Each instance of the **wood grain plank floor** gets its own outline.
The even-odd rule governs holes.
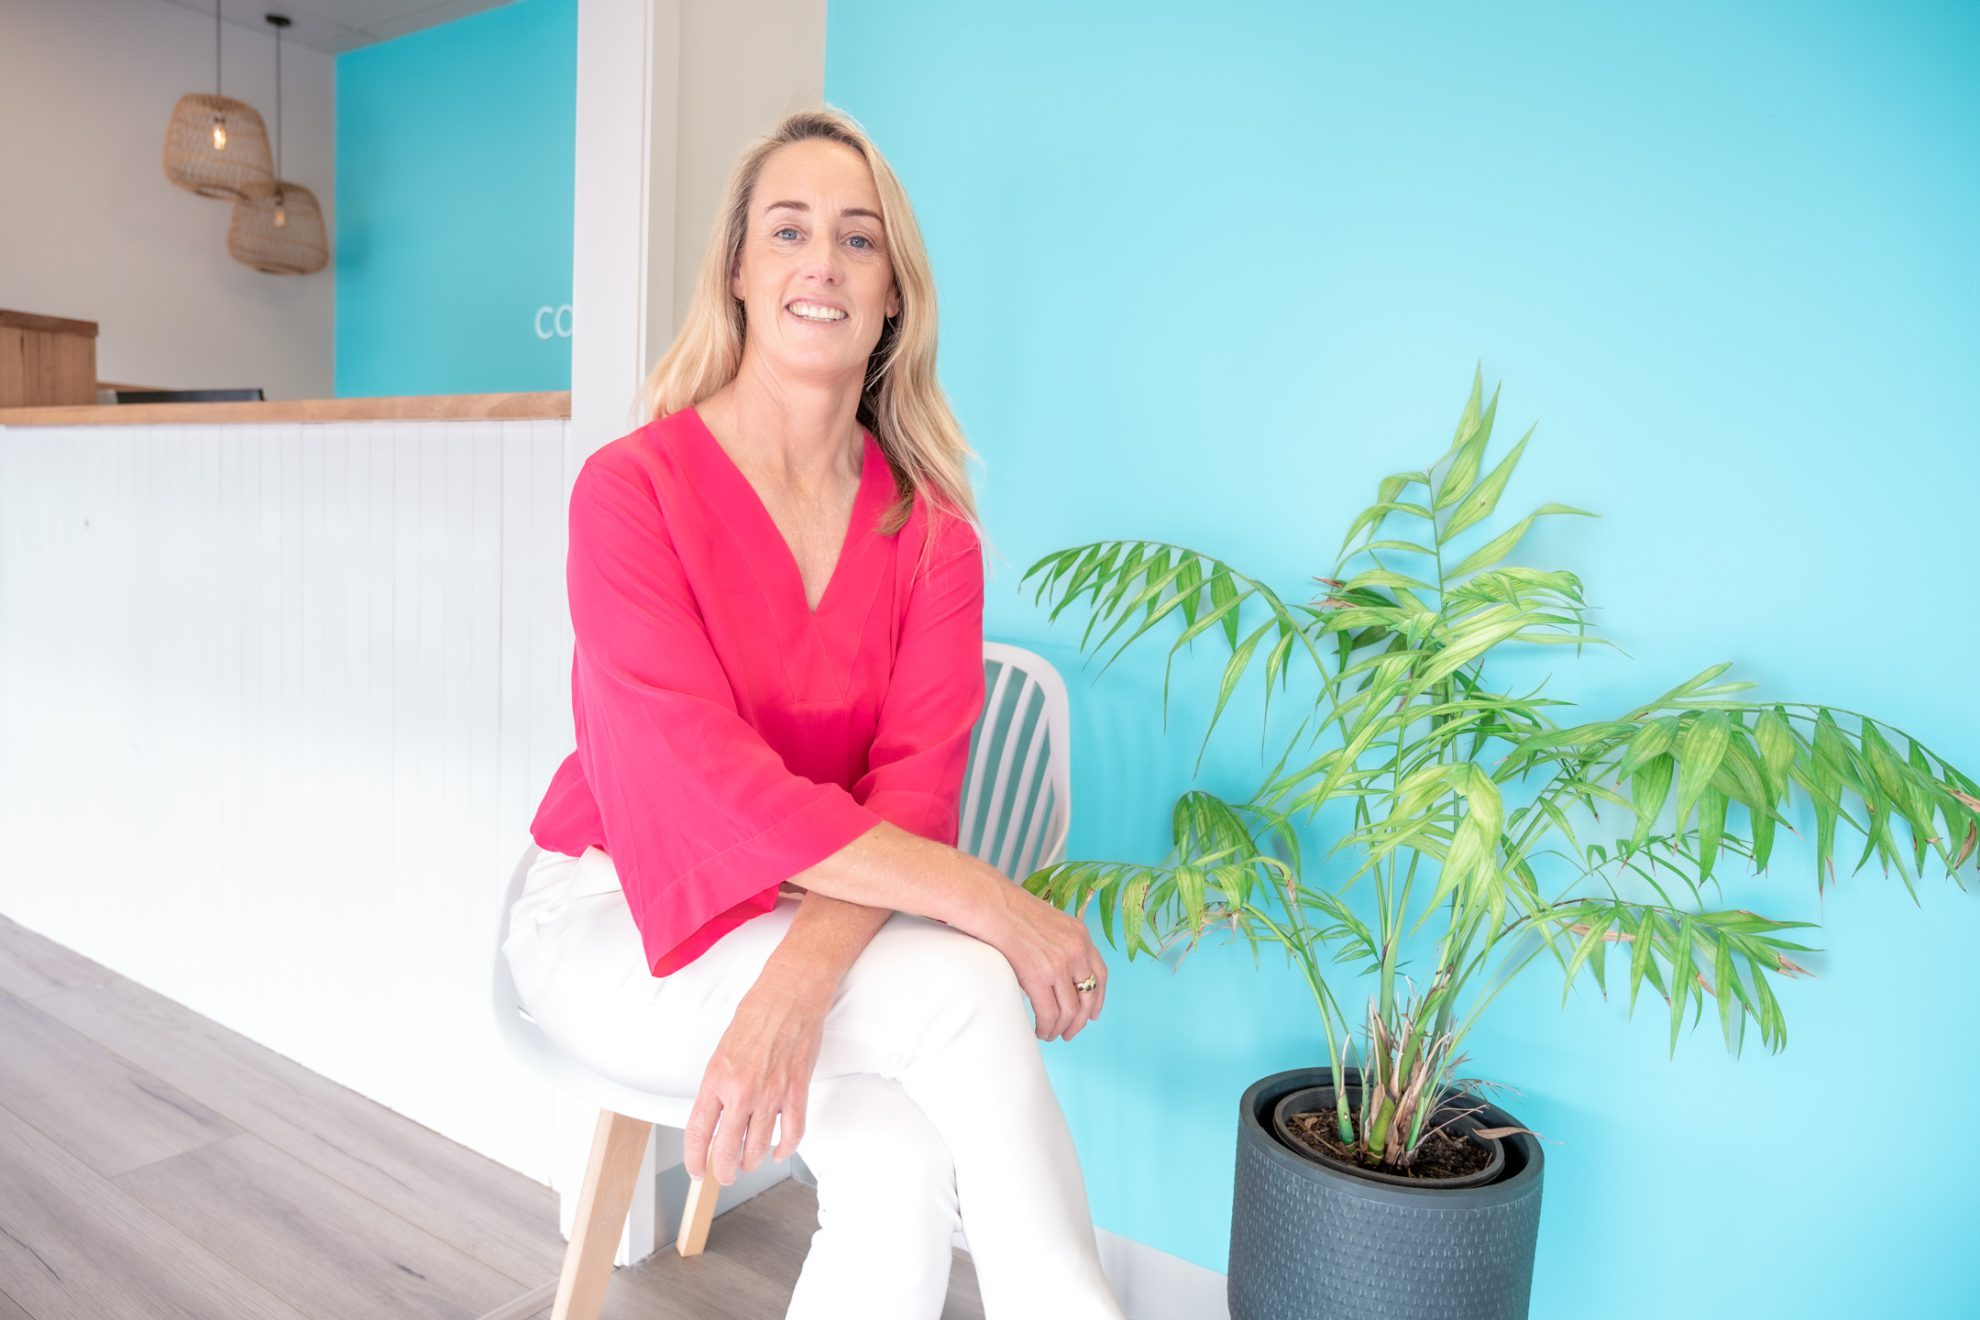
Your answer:
[[[252,1133],[156,1162],[113,1179],[124,1191],[207,1247],[238,1272],[306,1315],[331,1320],[337,1317],[387,1316],[409,1320],[448,1320],[485,1314],[526,1290],[526,1283],[497,1273],[417,1225],[393,1214]]]
[[[0,1288],[35,1320],[102,1320],[125,1317],[170,1320],[303,1320],[295,1311],[221,1262],[205,1247],[141,1205],[4,1106],[0,1104]]]
[[[32,1002],[34,1007],[66,1023],[158,1077],[196,1094],[239,1126],[365,1196],[386,1211],[425,1227],[490,1268],[519,1281],[557,1275],[564,1244],[556,1229],[559,1201],[553,1191],[128,979],[118,978],[91,986],[52,993]]]
[[[110,1176],[224,1139],[242,1130],[226,1118],[27,1001],[0,990],[0,1095],[9,1108],[99,1173]]]
[[[182,1320],[476,1317],[556,1279],[563,1252],[556,1195],[547,1188],[0,916],[0,1252],[0,1320]],[[783,1315],[817,1221],[813,1189],[788,1181],[717,1216],[705,1254],[684,1260],[669,1246],[635,1266],[614,1271],[603,1320],[775,1320]],[[970,1257],[957,1251],[945,1320],[981,1320],[982,1310]]]
[[[107,968],[57,943],[34,934],[4,916],[0,916],[0,988],[22,999],[33,999],[52,990],[78,987],[106,979],[113,975]]]

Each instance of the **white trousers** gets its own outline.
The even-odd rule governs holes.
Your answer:
[[[1103,1275],[1075,1145],[1046,1073],[1028,1002],[1004,956],[993,947],[938,921],[898,912],[888,919],[842,980],[826,1012],[799,1148],[818,1181],[818,1224],[786,1320],[938,1320],[947,1294],[954,1230],[963,1227],[976,1268],[986,1320],[1126,1320]],[[610,856],[594,846],[581,859],[546,850],[534,863],[514,909],[504,947],[523,1004],[551,1038],[592,1070],[636,1088],[691,1098],[734,1012],[788,928],[800,900],[782,896],[773,911],[742,924],[672,976],[652,977]]]

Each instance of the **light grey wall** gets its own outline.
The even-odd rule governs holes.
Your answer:
[[[687,306],[730,169],[748,144],[791,110],[818,103],[824,94],[825,0],[681,0],[680,106],[672,305],[676,326]],[[664,339],[650,346],[655,361],[668,344]]]
[[[214,90],[214,30],[210,15],[156,0],[0,0],[0,179],[0,308],[99,322],[98,379],[170,387],[262,386],[271,399],[328,397],[332,394],[334,291],[332,266],[308,276],[273,276],[233,261],[225,247],[231,204],[202,198],[169,183],[162,170],[163,141],[171,109],[181,94]],[[316,193],[335,236],[333,57],[283,41],[282,174]],[[224,93],[254,104],[275,134],[274,34],[249,31],[231,22],[223,25]]]

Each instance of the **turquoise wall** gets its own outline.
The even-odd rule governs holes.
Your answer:
[[[338,56],[336,74],[335,393],[340,397],[569,389],[576,76],[576,0],[518,0],[508,5]]]
[[[1970,378],[1980,332],[1980,12],[1962,4],[1056,4],[832,0],[826,94],[870,128],[914,198],[940,284],[943,381],[986,465],[978,491],[996,544],[986,627],[1059,663],[1074,699],[1074,858],[1157,861],[1166,850],[1166,811],[1189,776],[1210,701],[1199,694],[1159,721],[1161,644],[1081,669],[1078,614],[1050,627],[1017,578],[1045,552],[1112,536],[1163,538],[1218,555],[1290,594],[1331,569],[1342,532],[1385,472],[1429,463],[1447,446],[1475,367],[1503,386],[1494,454],[1539,423],[1502,508],[1559,500],[1603,514],[1543,527],[1518,558],[1582,574],[1598,624],[1628,655],[1521,659],[1493,671],[1506,684],[1554,670],[1549,691],[1605,716],[1723,660],[1767,696],[1867,710],[1980,771],[1970,508],[1979,480]],[[1505,1103],[1547,1137],[1548,1162],[1535,1317],[1972,1315],[1977,1291],[1964,1260],[1980,1152],[1963,1134],[1979,1080],[1980,999],[1970,972],[1980,895],[1928,877],[1918,907],[1873,865],[1818,901],[1807,851],[1788,837],[1766,877],[1726,881],[1731,903],[1822,923],[1812,979],[1778,985],[1791,1030],[1786,1052],[1729,1057],[1711,1020],[1667,1055],[1664,1020],[1581,987],[1563,1008],[1558,970],[1538,963],[1470,1042],[1471,1072],[1518,1087]],[[1077,1137],[1098,1224],[1221,1271],[1226,1263],[1237,1096],[1260,1074],[1323,1061],[1310,994],[1280,958],[1206,942],[1178,969],[1112,953],[1109,1005],[1090,1032],[1043,1047]],[[1197,784],[1242,797],[1261,773],[1255,703],[1220,724]],[[1222,666],[1202,642],[1174,680],[1201,689]]]

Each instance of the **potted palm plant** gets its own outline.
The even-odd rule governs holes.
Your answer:
[[[1523,1317],[1530,1293],[1543,1160],[1536,1136],[1459,1074],[1466,1039],[1502,987],[1545,954],[1566,978],[1626,983],[1631,1013],[1646,982],[1667,1005],[1671,1044],[1712,1005],[1728,1047],[1737,1053],[1749,1029],[1778,1051],[1786,1031],[1771,979],[1803,974],[1791,932],[1812,923],[1771,919],[1715,898],[1729,858],[1763,870],[1799,794],[1808,800],[1817,887],[1832,881],[1839,823],[1865,840],[1856,870],[1874,855],[1911,888],[1932,855],[1956,878],[1980,838],[1980,786],[1917,739],[1871,717],[1824,704],[1740,700],[1721,663],[1616,716],[1568,723],[1553,712],[1567,702],[1494,689],[1487,669],[1498,647],[1611,645],[1590,631],[1578,577],[1506,562],[1537,519],[1586,512],[1548,503],[1501,530],[1488,525],[1532,431],[1487,468],[1497,393],[1481,408],[1482,372],[1476,372],[1450,448],[1430,467],[1383,478],[1375,502],[1356,516],[1316,600],[1289,602],[1215,558],[1167,543],[1115,539],[1052,552],[1026,570],[1053,619],[1082,599],[1091,614],[1080,648],[1097,652],[1129,627],[1108,663],[1174,613],[1182,620],[1165,665],[1163,715],[1176,653],[1199,637],[1222,637],[1229,651],[1204,744],[1242,679],[1262,658],[1268,722],[1272,689],[1310,683],[1315,702],[1258,789],[1243,803],[1191,789],[1172,807],[1173,852],[1160,864],[1070,860],[1025,877],[1025,888],[1072,912],[1097,902],[1105,939],[1133,959],[1220,932],[1281,946],[1312,990],[1327,1045],[1325,1065],[1262,1077],[1241,1096],[1228,1291],[1232,1320],[1355,1313],[1358,1317]],[[1337,802],[1350,817],[1326,856],[1348,855],[1325,874],[1301,861],[1299,825]]]

